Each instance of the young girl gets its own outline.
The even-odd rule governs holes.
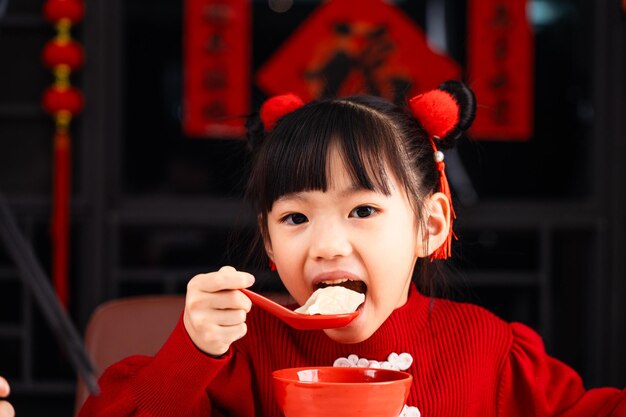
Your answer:
[[[257,209],[262,247],[291,295],[301,306],[319,286],[344,285],[366,294],[358,317],[346,327],[319,331],[297,331],[257,307],[238,289],[251,287],[255,277],[227,265],[216,272],[198,275],[189,282],[184,313],[173,333],[155,357],[131,357],[109,368],[101,378],[101,396],[87,400],[80,416],[242,416],[281,416],[272,391],[271,372],[282,368],[308,366],[362,366],[391,368],[410,372],[414,379],[403,415],[431,417],[457,416],[626,416],[626,392],[608,388],[585,391],[578,375],[564,364],[546,355],[540,337],[522,324],[509,324],[476,306],[427,297],[420,290],[430,287],[424,272],[433,260],[449,257],[453,215],[441,149],[450,146],[471,123],[475,106],[473,94],[459,82],[446,82],[438,89],[411,99],[407,110],[375,97],[336,98],[302,105],[292,94],[271,99],[260,109],[262,124],[250,125],[250,136],[255,155],[246,194]]]

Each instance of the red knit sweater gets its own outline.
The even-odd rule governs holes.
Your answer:
[[[89,398],[79,416],[165,416],[205,417],[214,416],[281,416],[272,393],[271,371],[282,368],[317,365],[330,366],[338,358],[352,354],[371,360],[386,361],[390,353],[409,353],[414,360],[408,370],[415,378],[406,404],[419,408],[422,417],[533,416],[589,417],[614,416],[626,417],[626,391],[609,388],[585,390],[578,375],[564,364],[546,354],[539,336],[521,323],[508,324],[481,308],[471,305],[424,297],[412,287],[408,302],[396,310],[371,338],[359,344],[342,344],[334,342],[321,331],[296,331],[256,307],[248,316],[248,335],[233,344],[226,355],[218,359],[205,355],[194,346],[181,321],[155,357],[136,356],[128,358],[109,368],[100,379],[102,395]]]

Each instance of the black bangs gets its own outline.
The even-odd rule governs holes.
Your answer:
[[[258,154],[251,174],[248,192],[260,213],[270,212],[274,202],[282,196],[292,193],[314,190],[326,191],[328,187],[328,168],[331,150],[337,149],[355,186],[359,188],[378,191],[388,195],[390,192],[385,167],[389,167],[394,173],[403,171],[396,166],[401,158],[397,148],[393,144],[398,141],[387,139],[395,134],[390,122],[376,112],[351,102],[340,100],[332,102],[319,102],[314,105],[308,105],[284,117],[266,139]]]

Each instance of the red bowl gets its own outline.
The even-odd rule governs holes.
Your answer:
[[[278,370],[272,373],[276,399],[279,406],[286,417],[398,417],[404,407],[412,381],[412,376],[405,372],[384,369],[327,367],[314,367],[310,368],[291,368]]]

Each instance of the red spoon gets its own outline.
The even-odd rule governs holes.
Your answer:
[[[321,315],[312,315],[297,313],[267,298],[247,289],[240,289],[244,294],[249,297],[254,304],[272,314],[282,320],[291,327],[301,330],[315,330],[337,328],[346,326],[360,314],[359,310],[352,313],[343,314]]]

